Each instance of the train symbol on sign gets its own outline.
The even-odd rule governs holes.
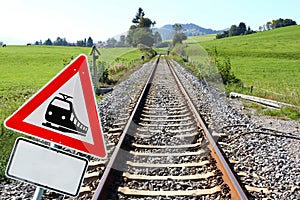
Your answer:
[[[79,135],[86,136],[88,129],[88,127],[81,122],[79,120],[75,113],[73,106],[73,103],[69,100],[67,99],[72,99],[73,97],[67,95],[62,93],[58,93],[63,97],[58,96],[54,97],[49,104],[46,111],[45,116],[46,122],[43,122],[42,125],[64,132],[79,134]]]

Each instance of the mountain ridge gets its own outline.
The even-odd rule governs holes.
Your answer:
[[[228,29],[219,30],[215,30],[208,28],[204,28],[200,26],[193,23],[190,23],[182,24],[178,23],[182,26],[183,30],[181,31],[187,35],[185,36],[194,36],[210,34],[215,34],[220,33]],[[175,31],[172,24],[167,24],[156,30],[161,34],[163,40],[171,40],[173,37],[175,33]]]

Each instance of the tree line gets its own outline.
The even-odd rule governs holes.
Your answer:
[[[84,38],[83,40],[79,40],[75,43],[73,43],[67,42],[66,38],[57,37],[57,39],[56,40],[52,42],[50,38],[49,38],[43,42],[41,40],[34,43],[36,45],[47,45],[52,46],[50,45],[59,46],[73,46],[88,47],[92,47],[94,45],[93,40],[90,36],[88,39]]]
[[[265,24],[264,25],[259,27],[259,31],[263,31],[270,30],[282,27],[290,26],[295,25],[297,25],[296,21],[295,21],[291,19],[284,19],[280,18],[276,20],[269,21]]]
[[[237,26],[238,25],[232,25],[228,31],[224,31],[223,33],[220,33],[216,35],[216,39],[219,39],[227,37],[237,36],[242,35],[246,35],[256,33],[256,31],[252,30],[249,25],[247,29],[245,22],[244,24],[244,22],[239,22],[241,23]]]
[[[241,23],[237,26],[238,25],[232,25],[229,30],[223,32],[216,35],[216,39],[219,39],[227,37],[237,36],[242,35],[246,35],[256,33],[256,31],[252,30],[251,29],[249,25],[247,29],[246,26],[247,25],[243,22],[239,22]],[[259,31],[263,31],[270,30],[282,27],[297,25],[296,21],[295,21],[291,19],[284,19],[280,18],[276,20],[269,21],[265,24],[263,26],[259,26]]]
[[[172,46],[175,46],[176,43],[182,43],[183,40],[187,39],[187,37],[182,31],[182,26],[179,24],[174,24],[173,27],[176,33],[173,38],[172,42],[162,42],[162,37],[158,31],[154,31],[153,27],[155,26],[156,22],[146,17],[145,18],[145,13],[143,9],[139,8],[135,16],[132,20],[132,24],[129,29],[127,35],[121,35],[118,41],[115,37],[109,38],[105,41],[100,41],[97,43],[99,47],[113,48],[116,47],[138,47],[138,44],[141,44],[150,47],[154,46],[160,48]],[[35,42],[35,45],[43,45],[66,46],[70,46],[91,47],[94,45],[92,37],[83,40],[79,40],[75,43],[71,43],[66,40],[66,38],[57,37],[57,38],[54,42],[49,38],[43,42],[41,40]]]

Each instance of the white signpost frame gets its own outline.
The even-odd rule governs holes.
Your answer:
[[[52,149],[48,146],[24,138],[20,137],[16,140],[6,171],[6,175],[11,178],[28,183],[66,195],[74,197],[78,195],[88,164],[88,160],[84,158],[56,149]]]

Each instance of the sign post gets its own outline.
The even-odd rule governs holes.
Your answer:
[[[60,150],[58,146],[65,146],[87,154],[101,158],[106,157],[106,149],[102,132],[91,76],[85,55],[79,55],[76,59],[65,68],[4,122],[6,128],[49,141],[51,145],[50,147],[22,138],[17,139],[7,167],[6,174],[8,177],[38,186],[33,198],[37,200],[41,199],[44,189],[49,189],[70,196],[74,196],[78,195],[80,186],[83,180],[83,177],[86,170],[88,161],[84,158]]]
[[[41,187],[37,186],[33,197],[33,200],[41,200],[42,198],[43,192],[44,194],[44,189]],[[58,147],[60,146],[53,144],[55,143],[50,143],[50,148],[55,148],[59,149]]]
[[[41,200],[42,198],[42,194],[43,196],[44,189],[38,186],[37,186],[32,200]]]
[[[98,83],[97,70],[97,66],[96,61],[99,57],[101,55],[99,51],[96,47],[97,46],[93,45],[92,50],[90,54],[91,57],[92,55],[93,63],[93,80],[95,91],[99,90],[98,89]],[[102,72],[101,86],[103,86],[103,81],[104,69],[103,69],[104,67],[101,68]],[[98,55],[95,54],[97,53]]]

